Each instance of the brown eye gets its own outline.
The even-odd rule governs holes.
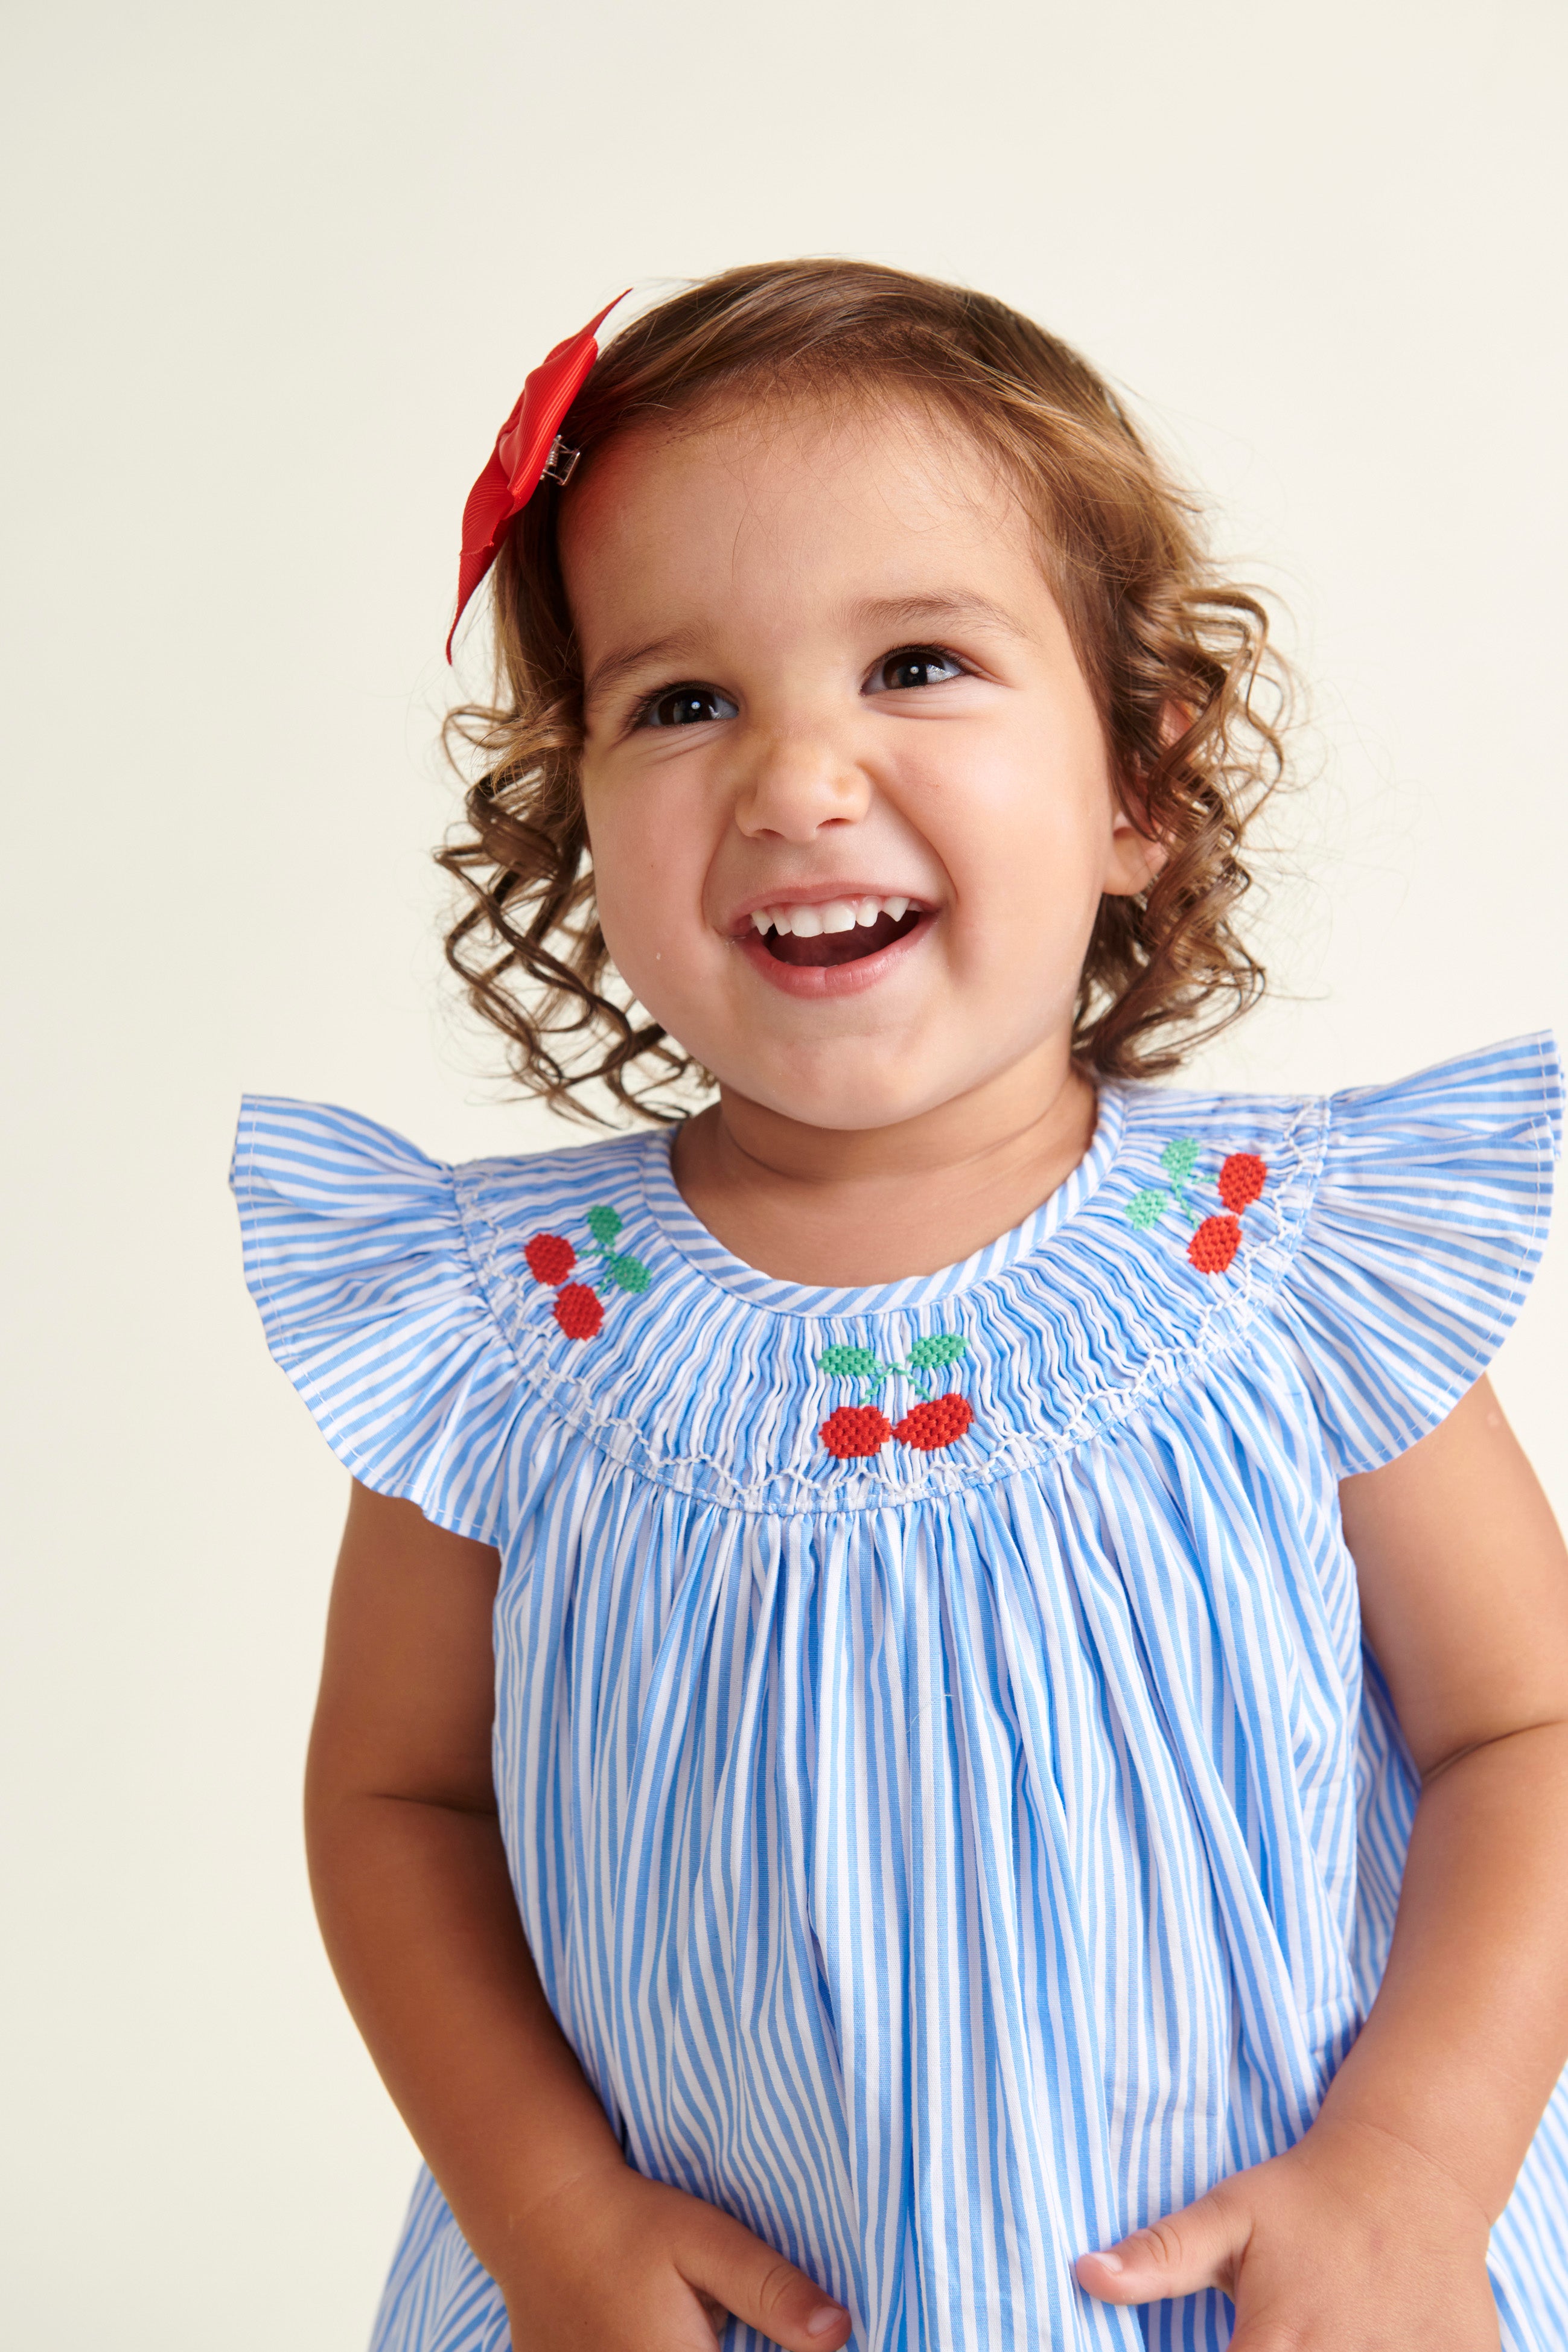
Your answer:
[[[646,706],[637,724],[649,727],[681,727],[738,717],[738,708],[730,698],[705,685],[686,683],[664,691]]]
[[[905,647],[888,656],[876,667],[867,690],[874,692],[910,690],[942,683],[964,674],[961,664],[949,653],[935,647]]]

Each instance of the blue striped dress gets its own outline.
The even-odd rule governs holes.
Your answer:
[[[1542,1246],[1562,1109],[1552,1041],[1531,1036],[1389,1086],[1305,1099],[1107,1087],[1088,1158],[1024,1223],[957,1266],[867,1290],[810,1289],[770,1278],[727,1254],[681,1202],[662,1133],[447,1167],[357,1115],[280,1099],[246,1104],[234,1163],[250,1284],[275,1355],[356,1477],[499,1550],[494,1777],[518,1906],[551,2003],[635,2166],[726,2208],[847,2303],[863,2352],[1105,2352],[1225,2345],[1229,2306],[1215,2294],[1121,2312],[1080,2294],[1071,2262],[1299,2137],[1373,1997],[1388,1947],[1416,1785],[1375,1665],[1364,1654],[1335,1482],[1388,1461],[1434,1426],[1485,1367],[1516,1313]],[[419,2180],[377,2322],[374,2352],[501,2352],[504,2306],[427,2175]],[[1568,2088],[1559,2090],[1493,2241],[1493,2275],[1508,2352],[1560,2352],[1568,2339]]]

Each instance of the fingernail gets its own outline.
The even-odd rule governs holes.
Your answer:
[[[1114,2273],[1121,2272],[1124,2267],[1123,2260],[1117,2252],[1106,2251],[1098,2252],[1095,2258],[1109,2271]]]
[[[837,2326],[847,2315],[843,2307],[826,2303],[814,2310],[805,2324],[806,2333],[811,2336],[821,2336]]]

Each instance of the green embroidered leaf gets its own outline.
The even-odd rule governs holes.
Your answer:
[[[833,1345],[824,1350],[818,1358],[818,1369],[828,1376],[870,1380],[883,1376],[884,1368],[877,1356],[868,1349],[846,1345]]]
[[[587,1209],[585,1221],[592,1235],[603,1247],[608,1247],[622,1231],[623,1220],[612,1207],[605,1204],[597,1204]]]
[[[910,1348],[909,1360],[912,1369],[926,1370],[952,1365],[962,1360],[966,1354],[967,1343],[962,1334],[938,1333],[916,1340]]]
[[[1199,1146],[1193,1138],[1173,1139],[1167,1143],[1162,1154],[1162,1166],[1173,1183],[1180,1185],[1189,1181],[1196,1166]]]
[[[1126,1213],[1129,1221],[1140,1231],[1148,1231],[1158,1223],[1169,1201],[1169,1196],[1160,1190],[1143,1190],[1135,1194],[1127,1204]]]
[[[646,1265],[632,1254],[610,1255],[605,1262],[605,1269],[611,1280],[622,1290],[634,1295],[641,1295],[650,1287],[651,1276]]]

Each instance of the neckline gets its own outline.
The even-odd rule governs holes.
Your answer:
[[[670,1160],[675,1130],[648,1137],[644,1146],[643,1189],[648,1213],[671,1245],[704,1279],[760,1307],[802,1317],[870,1316],[910,1309],[963,1292],[1000,1274],[1043,1245],[1081,1210],[1109,1175],[1121,1148],[1127,1108],[1121,1088],[1103,1082],[1099,1088],[1096,1129],[1086,1155],[1057,1188],[1016,1225],[961,1261],[931,1273],[866,1287],[811,1287],[771,1276],[730,1252],[689,1208],[675,1181]]]

